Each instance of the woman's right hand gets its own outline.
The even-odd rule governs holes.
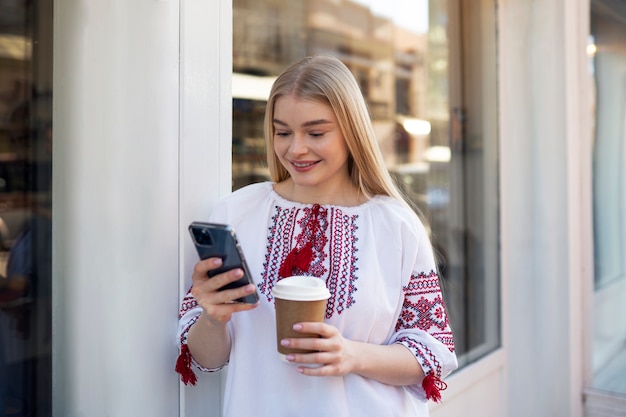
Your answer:
[[[208,320],[214,324],[224,324],[229,321],[233,313],[237,312],[250,310],[258,306],[258,303],[254,304],[247,304],[234,301],[252,293],[256,290],[253,284],[249,284],[243,287],[219,291],[220,288],[243,277],[243,271],[239,268],[218,274],[210,278],[207,275],[208,272],[221,266],[222,262],[220,258],[208,258],[208,259],[200,261],[195,264],[192,276],[193,285],[191,291],[197,302],[203,309]]]

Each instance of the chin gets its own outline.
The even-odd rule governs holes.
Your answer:
[[[309,180],[305,180],[299,179],[301,180],[292,177],[293,181],[296,186],[303,187],[314,187],[318,185],[319,184],[317,181]]]

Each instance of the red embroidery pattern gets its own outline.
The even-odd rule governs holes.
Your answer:
[[[183,317],[188,311],[194,308],[198,305],[197,300],[192,296],[191,292],[191,288],[190,288],[184,298],[183,298],[179,312],[179,319]]]
[[[441,377],[442,368],[440,363],[432,351],[424,343],[416,341],[409,336],[406,336],[399,339],[398,342],[404,345],[412,351],[417,358],[425,374],[428,374],[434,372],[436,376]]]
[[[326,318],[332,317],[333,310],[340,314],[355,303],[354,294],[357,290],[355,283],[357,279],[356,273],[357,269],[356,264],[357,259],[356,254],[358,250],[355,245],[356,241],[356,220],[359,216],[349,216],[344,214],[341,210],[335,208],[331,210],[331,238],[330,245],[331,261],[329,266],[330,270],[329,278],[327,283],[331,296],[327,302],[327,307]]]
[[[421,273],[418,275],[412,275],[408,284],[404,289],[405,298],[401,313],[396,326],[396,330],[417,328],[428,333],[448,347],[449,351],[454,351],[454,343],[440,288],[438,275],[432,270],[428,275]]]
[[[271,292],[277,279],[278,272],[283,261],[287,256],[290,251],[290,243],[294,238],[297,209],[284,210],[277,206],[275,206],[276,213],[272,217],[272,221],[271,225],[268,229],[265,260],[263,266],[262,281],[257,285],[260,292],[266,295],[268,302],[272,300]]]
[[[314,242],[313,249],[313,257],[308,271],[301,271],[302,274],[307,274],[324,279],[331,294],[327,304],[326,318],[330,318],[335,311],[339,314],[354,303],[356,263],[356,220],[358,216],[345,215],[340,209],[330,208],[324,211],[324,215],[318,216],[319,223],[316,236],[310,236],[310,230],[306,226],[312,215],[312,207],[283,209],[277,205],[268,231],[265,260],[263,266],[262,281],[258,285],[259,291],[266,296],[268,301],[272,301],[271,291],[276,281],[280,278],[278,274],[280,267],[291,250],[298,242],[307,241]]]

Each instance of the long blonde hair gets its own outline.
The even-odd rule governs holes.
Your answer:
[[[391,176],[386,168],[377,142],[372,123],[364,98],[356,80],[350,70],[337,58],[328,56],[310,56],[290,65],[275,81],[272,87],[266,108],[264,125],[267,148],[267,161],[272,181],[279,183],[290,177],[289,173],[282,165],[274,151],[274,133],[273,117],[276,100],[281,96],[294,95],[300,99],[318,102],[331,107],[338,121],[339,126],[350,153],[349,170],[351,181],[360,192],[367,198],[377,195],[387,195],[407,203],[395,185]]]
[[[314,101],[330,106],[334,112],[350,153],[348,165],[351,181],[367,199],[379,194],[395,198],[416,214],[426,229],[432,242],[432,232],[429,222],[423,210],[414,202],[404,197],[397,187],[385,165],[374,131],[372,121],[364,98],[357,82],[352,73],[339,59],[329,56],[308,56],[292,64],[279,75],[272,87],[266,108],[264,123],[264,131],[267,147],[267,159],[271,180],[277,183],[289,178],[290,174],[281,163],[274,151],[274,128],[273,119],[276,100],[282,96],[293,95],[300,99]],[[433,247],[435,258],[441,260],[441,254]],[[441,274],[437,265],[437,273]]]

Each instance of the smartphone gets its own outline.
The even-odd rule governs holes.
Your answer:
[[[219,289],[223,290],[241,287],[253,283],[249,269],[233,228],[228,225],[214,223],[192,222],[189,227],[190,234],[199,256],[202,260],[213,257],[218,257],[222,259],[222,266],[208,272],[208,276],[212,277],[217,274],[237,268],[243,269],[244,274],[240,279],[224,286]],[[255,288],[255,292],[246,296],[236,300],[237,302],[255,304],[260,299]]]

